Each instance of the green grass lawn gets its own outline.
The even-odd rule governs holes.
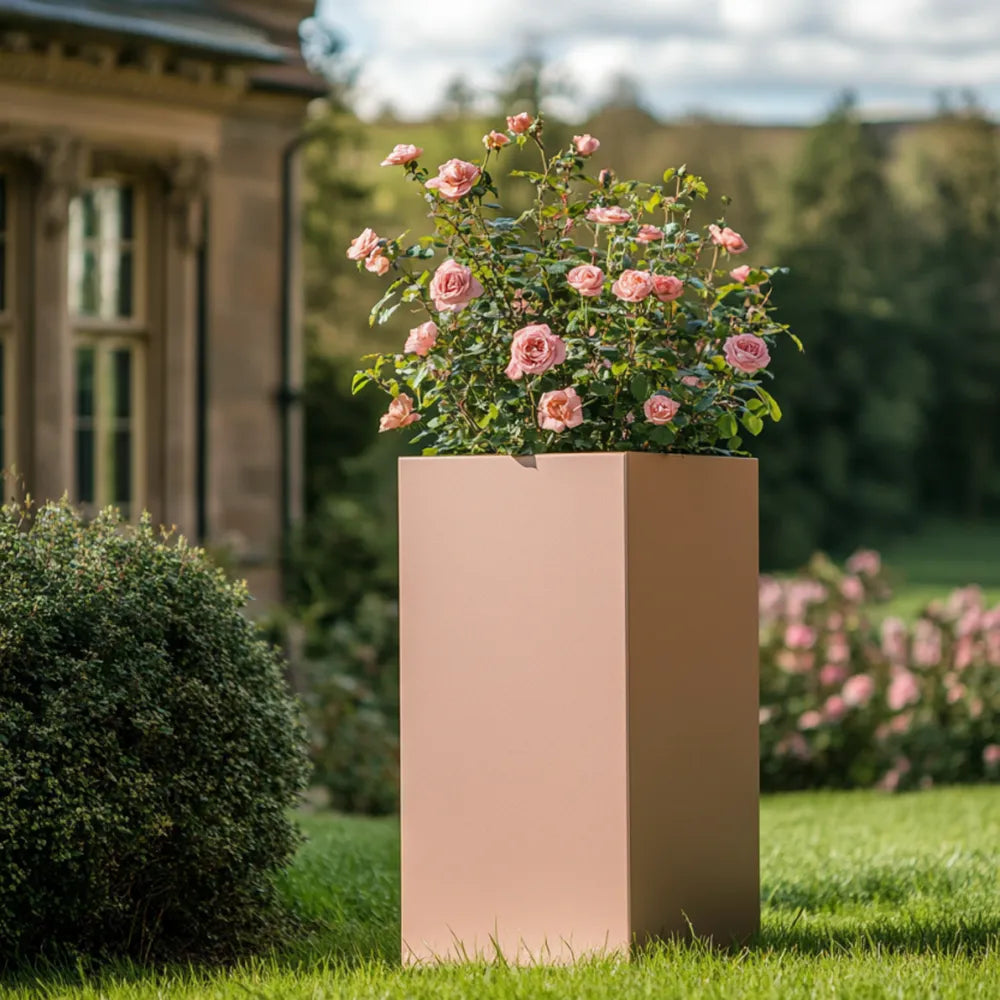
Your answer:
[[[365,820],[320,814],[303,818],[310,838],[284,882],[285,892],[322,928],[293,951],[224,971],[186,970],[156,974],[123,967],[99,973],[39,971],[0,990],[5,1000],[42,1000],[59,997],[99,1000],[282,998],[525,998],[650,997],[857,998],[1000,997],[1000,788],[977,787],[891,797],[871,792],[802,794],[765,798],[761,813],[763,926],[759,939],[743,951],[715,952],[695,944],[660,945],[630,962],[604,958],[562,968],[518,968],[480,964],[402,970],[398,963],[398,829],[395,820]]]

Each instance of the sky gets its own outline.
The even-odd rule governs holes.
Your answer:
[[[962,90],[973,90],[982,106],[1000,113],[1000,0],[318,0],[317,16],[341,35],[358,70],[355,108],[368,117],[391,105],[402,118],[418,120],[435,110],[448,83],[459,75],[479,95],[500,87],[504,69],[529,46],[541,52],[553,77],[571,83],[573,95],[553,102],[549,109],[574,122],[602,103],[617,75],[632,76],[645,107],[664,119],[696,114],[751,121],[801,123],[820,118],[846,89],[856,92],[861,110],[870,118],[910,117],[932,112],[944,90],[959,104]]]

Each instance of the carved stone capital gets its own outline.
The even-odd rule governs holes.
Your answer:
[[[90,148],[78,137],[68,133],[55,133],[44,137],[31,144],[27,150],[28,156],[40,169],[42,176],[39,202],[41,221],[46,235],[53,236],[63,232],[68,223],[69,205],[73,197],[78,194],[89,174],[90,162]]]
[[[182,250],[189,251],[197,250],[202,245],[204,238],[206,200],[208,195],[209,163],[206,157],[200,154],[187,153],[176,157],[167,164],[166,171],[168,183],[168,206],[177,224],[177,236]]]

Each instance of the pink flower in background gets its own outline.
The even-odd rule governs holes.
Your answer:
[[[379,431],[381,432],[405,427],[420,419],[420,414],[412,410],[413,402],[410,396],[401,392],[397,397],[390,402],[388,412],[380,418]]]
[[[538,408],[538,421],[542,429],[558,432],[578,426],[583,422],[582,403],[573,386],[563,389],[546,392],[541,397]]]
[[[987,661],[992,667],[1000,666],[1000,632],[994,630],[985,633],[986,647],[986,655]]]
[[[811,757],[811,752],[805,738],[798,732],[793,732],[786,735],[775,747],[775,753],[779,756],[789,756],[805,761]]]
[[[727,363],[736,370],[751,374],[767,366],[770,361],[770,356],[766,342],[761,338],[753,334],[746,333],[730,337],[724,342],[724,352]]]
[[[522,134],[528,131],[534,122],[534,118],[526,112],[522,112],[511,116],[507,116],[507,124],[509,129],[516,134]]]
[[[920,667],[931,667],[940,663],[942,654],[942,634],[937,625],[925,618],[920,618],[914,628],[914,636],[911,656],[913,664]]]
[[[518,380],[525,374],[540,374],[563,362],[566,357],[566,345],[560,337],[552,332],[547,324],[533,324],[518,330],[514,335],[511,346],[511,359],[505,371],[506,375],[513,380]]]
[[[819,711],[813,710],[809,710],[802,714],[798,720],[798,726],[799,730],[806,731],[818,728],[823,722],[823,718]]]
[[[984,706],[981,698],[973,698],[969,704],[969,714],[972,719],[977,719],[982,715]]]
[[[773,619],[779,614],[784,602],[784,593],[781,584],[770,577],[764,576],[760,578],[758,591],[760,615],[765,621]]]
[[[862,707],[868,704],[875,692],[876,687],[874,679],[870,675],[864,674],[857,674],[847,679],[842,689],[841,694],[845,703],[851,707]]]
[[[785,632],[784,641],[786,646],[790,649],[810,649],[815,645],[817,637],[815,629],[805,624],[795,623],[789,625]]]
[[[822,713],[825,720],[832,723],[837,723],[845,716],[848,710],[848,706],[845,700],[841,696],[835,695],[831,695],[824,703]]]
[[[425,187],[437,191],[445,199],[452,202],[457,201],[469,193],[478,180],[481,174],[481,169],[476,165],[456,158],[452,158],[438,167],[438,176],[425,181]]]
[[[887,703],[892,711],[898,712],[910,705],[916,704],[920,698],[920,689],[917,679],[910,671],[903,669],[898,669],[890,682],[887,694]]]
[[[487,149],[493,150],[497,150],[510,143],[511,140],[503,133],[493,130],[483,136],[483,143]]]
[[[791,674],[805,674],[811,671],[815,663],[815,654],[808,651],[798,651],[787,649],[781,649],[775,656],[776,663],[784,671]]]
[[[590,156],[600,148],[600,141],[588,134],[578,135],[573,137],[573,143],[578,153],[582,156]]]
[[[886,791],[893,792],[897,790],[902,779],[911,769],[911,762],[906,758],[900,756],[895,762],[893,767],[880,780],[877,787]]]
[[[664,233],[662,229],[653,225],[646,224],[641,226],[636,236],[637,242],[645,244],[663,239]]]
[[[971,636],[963,636],[958,639],[955,645],[954,656],[954,661],[955,667],[959,670],[964,670],[972,664],[974,660],[976,649],[975,642]]]
[[[971,635],[981,630],[983,626],[984,615],[980,607],[971,607],[963,612],[956,625],[956,635],[963,636]]]
[[[839,612],[833,612],[826,618],[826,628],[831,631],[837,631],[843,628],[844,622],[844,616]]]
[[[681,384],[689,387],[696,388],[701,386],[701,381],[697,376],[691,375],[686,375],[681,378]]]
[[[955,704],[963,699],[967,692],[965,685],[959,682],[950,684],[946,684],[946,700],[948,704]]]
[[[839,664],[827,663],[821,669],[819,675],[820,682],[823,686],[830,687],[836,686],[842,684],[848,675],[845,667]]]
[[[654,425],[663,425],[669,423],[676,414],[680,407],[678,402],[663,394],[653,394],[643,405],[643,410],[647,420]]]
[[[356,237],[352,241],[346,253],[347,258],[357,261],[366,259],[378,246],[381,239],[372,228],[366,228]]]
[[[397,144],[386,158],[381,162],[380,166],[401,165],[411,162],[424,153],[424,149],[411,144]]]
[[[889,721],[888,726],[889,732],[898,735],[905,735],[911,728],[913,720],[913,712],[905,712],[895,716]]]
[[[631,213],[625,209],[618,206],[595,206],[587,211],[585,218],[589,221],[599,224],[609,225],[624,224],[632,219]]]
[[[787,612],[790,619],[799,620],[803,617],[809,605],[821,603],[828,597],[828,589],[816,580],[797,580],[788,585],[787,594]]]
[[[846,568],[849,572],[865,576],[877,576],[881,569],[881,559],[879,553],[873,550],[859,550],[846,560]]]
[[[514,291],[512,303],[512,309],[518,316],[525,315],[529,316],[537,314],[540,310],[540,304],[537,300],[527,297],[524,290],[519,288]]]
[[[381,249],[377,249],[370,254],[365,261],[365,267],[369,272],[373,272],[380,276],[385,274],[389,270],[390,262],[388,258],[382,253]]]
[[[984,764],[989,768],[994,768],[1000,765],[1000,745],[993,743],[984,747],[982,756]]]
[[[752,269],[749,265],[743,265],[734,269],[729,272],[730,277],[735,281],[741,283],[745,283]]]
[[[826,652],[827,658],[831,663],[842,664],[846,664],[850,659],[850,644],[846,633],[842,632],[835,632],[827,636],[826,643]]]
[[[771,721],[774,715],[774,710],[769,707],[763,706],[759,708],[759,725],[764,725]]]
[[[445,312],[458,312],[465,308],[473,299],[483,294],[483,289],[480,283],[472,274],[471,269],[449,258],[437,268],[429,286],[429,291],[437,310]]]
[[[908,643],[906,625],[897,617],[888,617],[883,621],[881,629],[881,645],[882,651],[891,663],[900,665],[906,661],[908,652]]]
[[[671,275],[653,275],[653,292],[655,296],[659,301],[664,302],[674,301],[682,295],[684,288],[683,281],[675,276]]]
[[[861,603],[865,595],[863,582],[856,576],[847,576],[841,581],[840,590],[842,596],[851,603]]]
[[[413,353],[423,358],[434,347],[439,331],[437,325],[432,321],[427,321],[410,330],[404,346],[404,353]]]
[[[653,280],[649,272],[631,269],[622,272],[612,286],[612,293],[621,300],[634,303],[642,301],[650,295],[653,290]]]
[[[599,267],[592,265],[580,265],[571,269],[567,275],[567,283],[580,294],[586,297],[595,297],[600,295],[603,289],[604,273]]]
[[[747,250],[748,246],[740,235],[728,227],[722,228],[712,223],[708,228],[713,243],[722,247],[732,254],[738,254]]]

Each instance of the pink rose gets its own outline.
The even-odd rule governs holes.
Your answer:
[[[643,405],[643,410],[647,420],[654,425],[663,425],[669,423],[676,414],[680,407],[678,402],[665,395],[657,393],[648,398]]]
[[[831,662],[841,664],[847,663],[850,659],[850,648],[849,641],[845,633],[841,632],[834,632],[827,637],[827,659]]]
[[[366,228],[356,237],[352,241],[346,253],[347,258],[357,261],[366,259],[377,247],[381,239],[374,230],[370,228]]]
[[[844,716],[848,710],[848,706],[842,697],[837,695],[831,695],[825,702],[823,707],[822,714],[826,721],[834,723],[839,722]]]
[[[805,731],[815,729],[819,727],[823,722],[823,718],[819,711],[811,710],[802,714],[798,721],[798,729]]]
[[[580,265],[570,270],[567,275],[567,283],[584,297],[595,297],[600,295],[603,289],[604,275],[601,269],[593,265]]]
[[[743,252],[748,249],[748,246],[740,235],[728,227],[722,228],[714,224],[708,227],[712,242],[717,245],[721,246],[731,254],[738,254]]]
[[[404,353],[412,353],[422,357],[426,356],[435,345],[439,331],[437,325],[432,321],[427,321],[410,330],[404,346]]]
[[[785,736],[775,747],[775,753],[779,756],[790,756],[802,760],[809,760],[812,755],[807,742],[800,732],[792,732]]]
[[[367,270],[380,276],[385,274],[389,270],[390,262],[388,258],[382,253],[381,249],[376,249],[367,258],[364,265]]]
[[[588,134],[578,135],[573,137],[573,142],[578,153],[582,156],[590,156],[600,148],[600,141]]]
[[[887,703],[892,711],[898,712],[909,705],[915,704],[920,698],[920,689],[916,678],[909,670],[899,669],[890,683],[887,694]]]
[[[867,704],[875,693],[875,681],[869,674],[856,674],[846,681],[841,692],[844,702],[850,707],[861,707]]]
[[[386,158],[381,162],[380,166],[401,165],[411,162],[424,153],[424,149],[411,144],[397,144]]]
[[[588,210],[585,217],[589,221],[599,224],[611,225],[627,223],[632,217],[630,212],[619,206],[595,206]]]
[[[761,338],[755,335],[747,333],[729,337],[725,342],[724,347],[725,358],[731,367],[745,373],[750,374],[767,366],[770,360],[770,356],[766,342]]]
[[[379,432],[405,427],[420,419],[420,414],[412,411],[413,401],[406,393],[402,393],[391,401],[387,413],[380,418]]]
[[[663,238],[664,234],[663,230],[655,226],[646,224],[640,227],[635,239],[640,243],[646,244]]]
[[[840,684],[846,679],[846,668],[840,664],[828,663],[821,668],[819,675],[820,682],[823,686],[832,687]]]
[[[785,633],[784,642],[789,649],[810,649],[816,644],[816,630],[810,626],[799,623],[788,625]]]
[[[622,272],[611,288],[612,293],[621,300],[634,303],[642,301],[650,295],[654,287],[653,277],[646,271],[629,269]]]
[[[487,149],[497,150],[508,144],[510,140],[505,134],[492,130],[483,137],[483,143]]]
[[[509,129],[516,134],[522,134],[528,131],[534,122],[534,118],[526,112],[522,112],[515,115],[507,117],[506,121]]]
[[[429,286],[429,290],[436,309],[445,312],[459,312],[467,306],[470,301],[483,293],[483,287],[472,274],[471,269],[449,258],[437,268]]]
[[[700,387],[701,383],[700,379],[696,376],[692,375],[686,375],[681,378],[682,384],[689,387]],[[654,286],[655,284],[655,277],[654,279]],[[654,292],[655,294],[655,287]]]
[[[735,281],[741,283],[745,283],[752,269],[749,265],[743,265],[730,271],[730,277]]]
[[[878,552],[871,550],[858,550],[846,561],[846,567],[849,572],[864,576],[877,576],[881,569],[881,560]]]
[[[993,768],[1000,764],[1000,745],[996,744],[988,744],[984,749],[982,754],[984,764],[989,768]]]
[[[438,168],[438,177],[425,181],[425,187],[437,190],[440,195],[447,200],[454,202],[465,196],[475,185],[481,174],[480,166],[453,157]]]
[[[552,333],[547,324],[533,324],[518,330],[514,335],[511,346],[511,359],[505,371],[506,375],[513,380],[518,380],[525,374],[540,374],[563,362],[566,356],[566,345],[560,337]]]
[[[573,386],[563,389],[546,392],[541,397],[538,408],[538,421],[541,428],[558,432],[578,426],[583,422],[582,403]]]
[[[672,275],[653,275],[653,292],[656,298],[662,302],[667,302],[675,300],[680,297],[684,289],[683,281]]]
[[[840,590],[841,595],[850,603],[860,603],[864,598],[864,585],[858,577],[852,576],[847,576],[841,581]]]

